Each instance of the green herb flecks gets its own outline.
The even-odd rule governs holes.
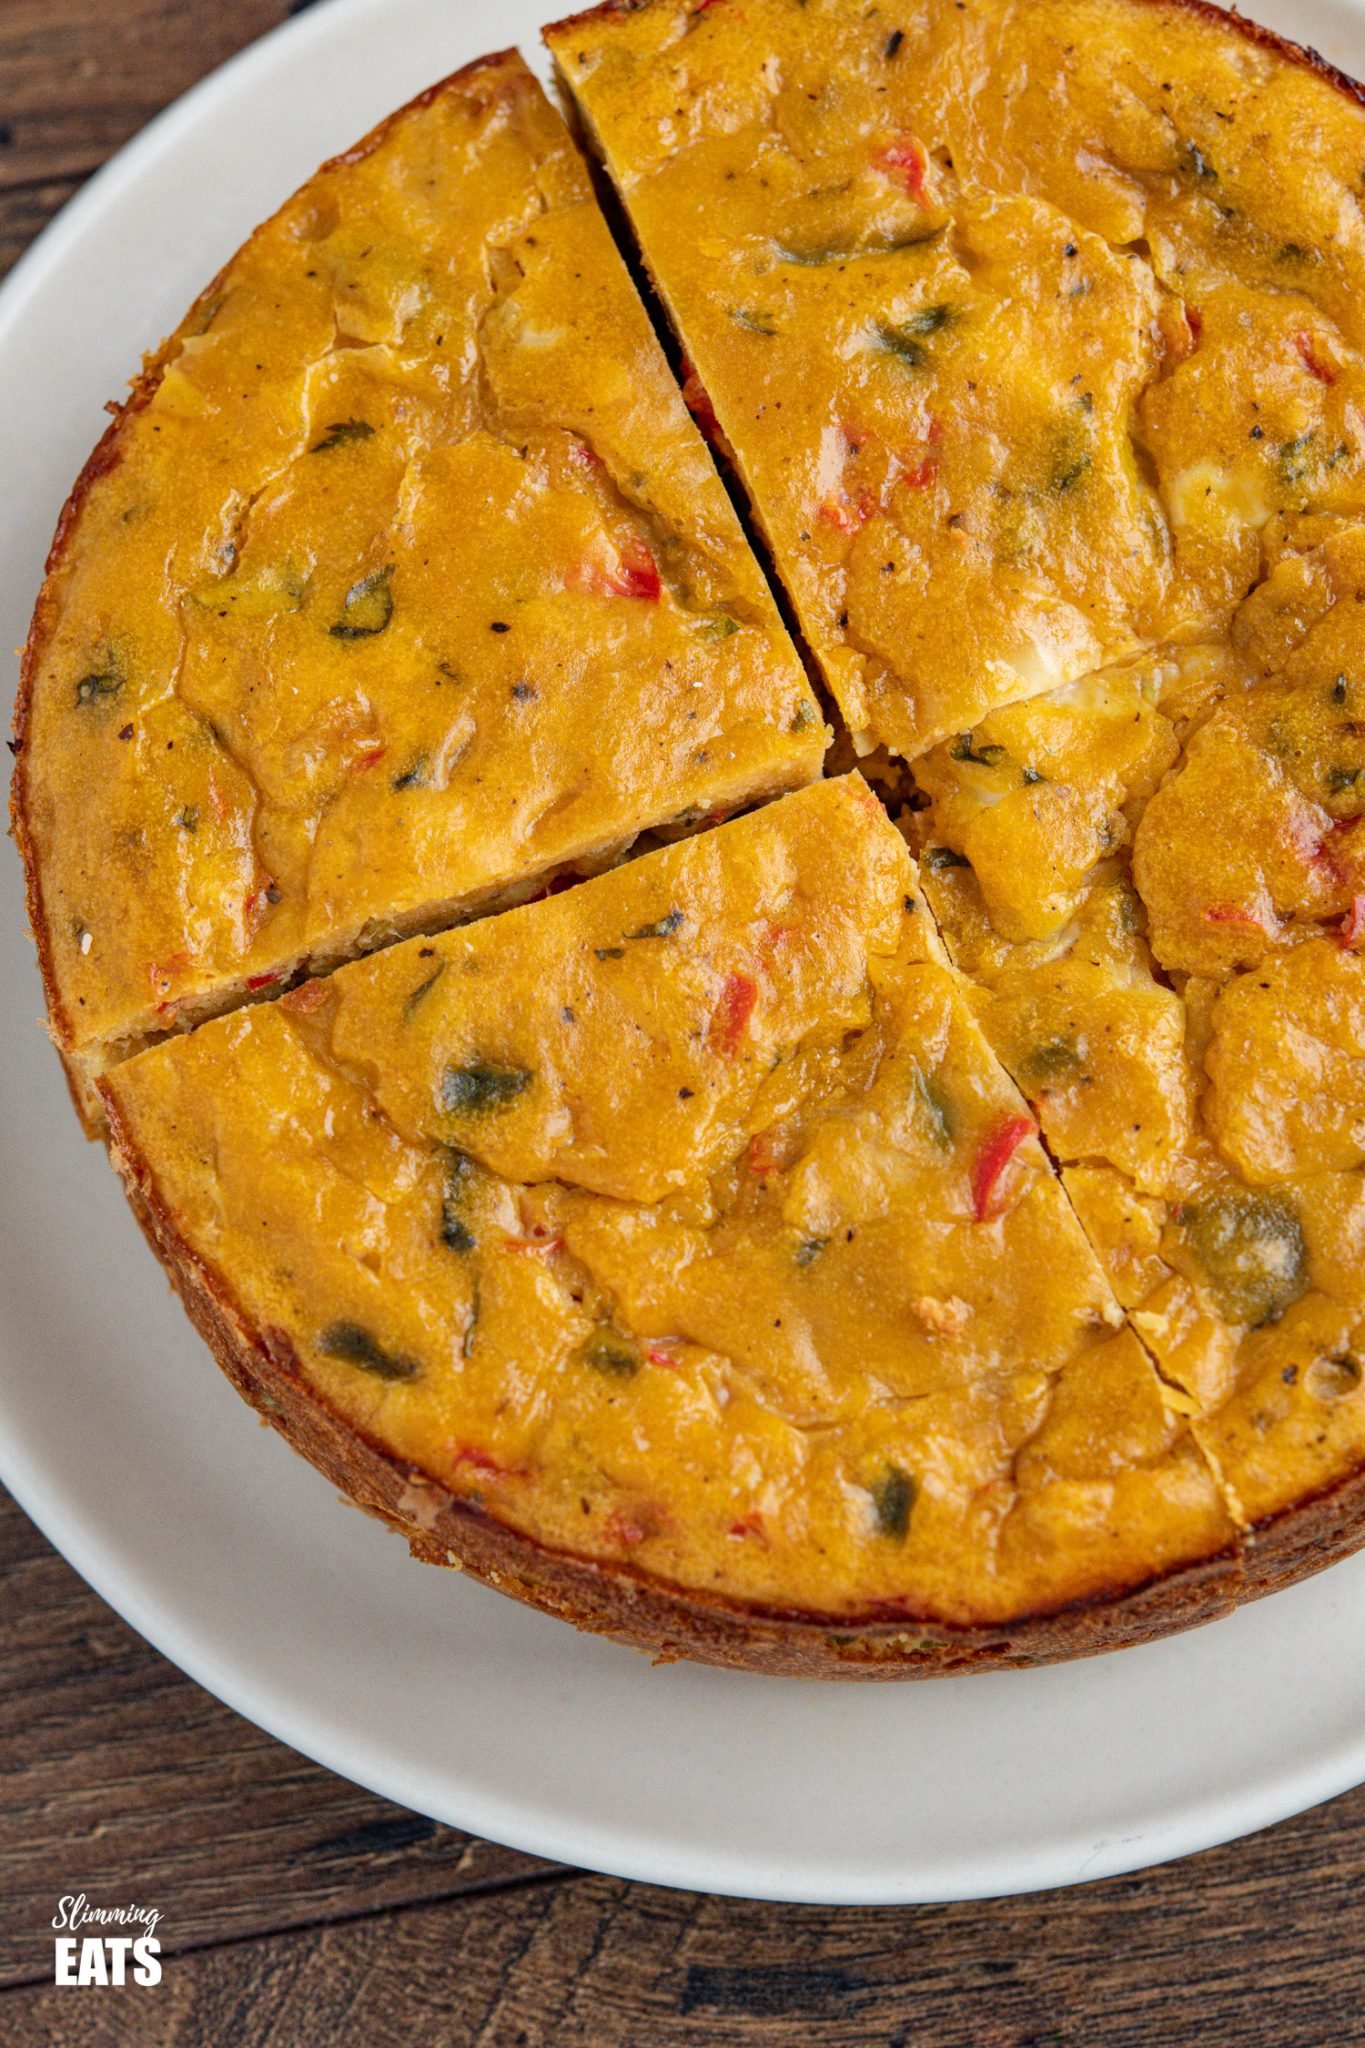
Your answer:
[[[958,735],[950,745],[950,757],[957,762],[974,764],[994,768],[1007,758],[1007,750],[1003,745],[992,743],[981,746],[974,745],[972,733],[966,732]]]
[[[97,651],[88,670],[75,685],[75,700],[78,706],[89,707],[117,696],[124,686],[126,676],[122,663],[113,648],[106,645]]]
[[[670,937],[685,923],[685,913],[675,908],[656,921],[629,932],[624,935],[627,940],[631,941]]]
[[[1184,174],[1204,182],[1218,182],[1218,172],[1200,146],[1192,141],[1187,141],[1182,147],[1180,155],[1180,168]]]
[[[949,1151],[953,1143],[954,1118],[952,1108],[944,1090],[936,1078],[925,1073],[916,1061],[911,1064],[911,1085],[925,1116],[933,1142],[940,1150]]]
[[[1276,1321],[1308,1286],[1307,1247],[1298,1214],[1287,1195],[1239,1189],[1214,1196],[1187,1209],[1182,1220],[1187,1239],[1222,1315],[1231,1322],[1257,1326]]]
[[[182,807],[172,818],[172,823],[179,829],[192,836],[197,830],[199,815],[197,807],[187,805]]]
[[[421,1377],[422,1369],[418,1361],[405,1354],[386,1350],[364,1326],[347,1320],[339,1320],[329,1325],[319,1337],[319,1348],[324,1355],[352,1364],[380,1379],[391,1382],[411,1382]]]
[[[1357,784],[1362,774],[1362,769],[1339,765],[1330,767],[1325,772],[1324,779],[1327,790],[1332,793],[1341,793]]]
[[[943,236],[946,224],[938,223],[916,233],[891,237],[874,237],[863,243],[818,242],[807,244],[773,243],[773,253],[778,261],[800,267],[836,266],[872,258],[883,258],[936,243]]]
[[[467,1360],[472,1354],[481,1314],[481,1287],[479,1275],[475,1273],[469,1313],[461,1343],[461,1356]]]
[[[593,1332],[584,1345],[580,1355],[583,1363],[593,1370],[609,1378],[630,1379],[640,1370],[641,1360],[639,1353],[631,1341],[609,1326],[602,1326]]]
[[[789,721],[788,731],[793,734],[798,734],[808,730],[819,722],[819,712],[817,706],[808,698],[798,704]]]
[[[376,636],[386,630],[393,616],[394,604],[390,583],[393,568],[385,567],[355,582],[347,592],[344,600],[342,617],[328,629],[331,637],[351,641]]]
[[[430,764],[429,755],[419,753],[407,767],[392,779],[392,787],[396,792],[424,785]]]
[[[903,322],[879,322],[875,329],[875,346],[879,351],[893,355],[911,367],[920,367],[926,359],[928,338],[941,331],[954,320],[954,309],[948,304],[938,304],[920,310]]]
[[[446,963],[442,960],[423,982],[413,989],[404,1002],[403,1009],[404,1022],[410,1021],[426,997],[445,971]]]
[[[1092,458],[1089,451],[1065,445],[1060,450],[1049,479],[1049,487],[1056,495],[1066,495],[1077,487],[1089,473],[1092,467]]]
[[[944,845],[934,845],[926,848],[921,858],[922,865],[932,873],[952,868],[970,868],[970,862],[966,856]]]
[[[727,639],[739,631],[739,623],[731,614],[719,613],[714,615],[700,619],[694,629],[700,637],[718,641]]]
[[[448,1067],[441,1085],[440,1102],[443,1110],[453,1115],[478,1116],[494,1113],[507,1107],[529,1087],[533,1077],[529,1070],[507,1067],[476,1061],[465,1065]]]
[[[918,1490],[914,1481],[901,1467],[893,1463],[888,1465],[883,1476],[869,1488],[878,1532],[899,1543],[905,1540]]]
[[[612,959],[618,959],[624,957],[624,946],[610,946],[594,948],[596,958],[601,961]]]
[[[1074,1079],[1084,1071],[1085,1061],[1076,1044],[1071,1040],[1059,1037],[1041,1042],[1031,1050],[1023,1063],[1024,1077],[1030,1083],[1041,1086],[1057,1085]]]
[[[1315,465],[1311,455],[1314,437],[1311,430],[1277,446],[1276,453],[1276,470],[1282,484],[1290,488],[1300,482],[1311,473]]]
[[[803,1240],[794,1253],[796,1266],[803,1268],[808,1267],[815,1263],[827,1247],[830,1241],[828,1237],[814,1237]]]
[[[366,440],[374,435],[376,429],[368,422],[354,417],[329,424],[323,436],[311,446],[309,453],[316,454],[329,452],[337,447]]]
[[[743,308],[730,308],[729,316],[733,323],[745,331],[767,337],[774,337],[778,331],[774,317],[770,312]]]
[[[462,1214],[469,1192],[469,1186],[474,1170],[469,1156],[453,1150],[449,1156],[441,1212],[440,1239],[446,1247],[459,1254],[467,1254],[475,1249],[477,1241]]]

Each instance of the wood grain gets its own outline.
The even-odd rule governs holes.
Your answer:
[[[167,1911],[166,1940],[177,1948],[377,1911],[381,1907],[526,1881],[551,1867],[404,1812],[309,1764],[220,1705],[148,1648],[63,1563],[6,1497],[0,1497],[0,1959],[0,1986],[52,1974],[50,1919],[59,1896],[84,1891],[93,1899],[147,1898]]]
[[[817,1910],[708,1899],[562,1871],[400,1811],[307,1763],[229,1713],[159,1658],[82,1585],[11,1503],[0,1496],[0,2048],[338,2048],[423,2048],[692,2048],[1192,2048],[1346,2048],[1365,2041],[1365,1921],[1357,1904],[1365,1863],[1365,1791],[1240,1845],[1128,1879],[1026,1899],[912,1910]],[[199,75],[293,10],[288,0],[0,0],[0,272],[106,154]],[[81,1890],[104,1902],[136,1898],[161,1907],[167,1974],[158,1988],[83,1992],[53,1987],[51,1917],[59,1896]]]
[[[1052,2048],[1328,2048],[1364,2039],[1360,1938],[1351,1925],[1365,1803],[1345,1801],[1335,1830],[1305,1823],[1183,1866],[1078,1892],[980,1906],[828,1911],[699,1898],[601,1878],[578,1878],[207,1950],[172,1962],[162,1987],[81,1998],[44,1988],[0,1999],[0,2044],[46,2041],[56,2048],[196,2048],[219,2043],[324,2048],[349,2039],[380,2048],[439,2040],[458,2048],[678,2048],[711,2042],[731,2048],[867,2048]]]
[[[351,2039],[373,2048],[437,2040],[462,2048],[663,2048],[695,2043],[923,2048],[1168,2048],[1321,2048],[1365,2040],[1365,1933],[1356,1904],[1365,1857],[1365,1791],[1231,1848],[1134,1877],[1032,1898],[913,1910],[805,1909],[709,1899],[564,1872],[401,1812],[296,1757],[213,1701],[149,1649],[80,1582],[8,1500],[0,1499],[0,2048],[138,2043],[140,2048],[329,2048]],[[81,1890],[102,1901],[136,1898],[161,1907],[167,1966],[162,1986],[86,1995],[53,1988],[51,1914],[60,1895]]]

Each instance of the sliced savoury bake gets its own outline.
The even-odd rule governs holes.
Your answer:
[[[237,254],[150,363],[78,485],[58,532],[25,663],[15,808],[57,1041],[86,1080],[117,1051],[393,935],[525,893],[557,869],[608,862],[644,829],[718,813],[818,774],[823,721],[702,441],[694,430],[563,125],[517,56],[490,59],[432,89],[310,180]]]
[[[989,717],[915,766],[929,806],[913,818],[929,895],[955,958],[976,984],[975,1009],[991,1042],[1032,1103],[1071,1197],[1140,1335],[1219,1472],[1234,1513],[1247,1526],[1343,1479],[1365,1458],[1365,1174],[1365,842],[1365,528],[1324,518],[1272,522],[1264,535],[1267,575],[1236,613],[1228,643],[1153,655]]]
[[[716,422],[859,749],[913,756],[1003,706],[1162,645],[1220,633],[1257,574],[1260,529],[1276,511],[1365,511],[1365,234],[1361,234],[1365,113],[1343,82],[1208,8],[1114,0],[938,0],[912,8],[851,6],[847,0],[612,0],[546,35],[592,139],[603,155],[691,361],[698,416]]]
[[[1206,1464],[1121,1314],[1036,1141],[1034,1122],[985,1044],[932,930],[905,845],[857,776],[825,784],[545,901],[428,941],[414,941],[143,1053],[103,1083],[122,1164],[183,1276],[217,1300],[247,1373],[265,1335],[341,1431],[358,1432],[413,1480],[586,1564],[628,1564],[683,1592],[831,1617],[996,1624],[1111,1592],[1225,1547],[1232,1529]]]
[[[1167,0],[613,0],[548,37],[682,345],[672,374],[566,133],[518,58],[494,57],[435,88],[317,176],[246,246],[150,365],[80,482],[58,534],[23,673],[14,807],[55,1036],[152,1242],[228,1374],[301,1451],[415,1549],[649,1651],[801,1674],[903,1676],[1072,1656],[1205,1619],[1360,1546],[1365,1503],[1365,109],[1353,85],[1244,21]],[[684,400],[728,462],[843,721],[834,740]]]

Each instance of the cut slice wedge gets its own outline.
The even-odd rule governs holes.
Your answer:
[[[492,57],[433,88],[315,176],[233,259],[147,366],[77,486],[59,529],[25,657],[13,802],[56,1037],[82,1093],[103,1067],[141,1042],[384,941],[526,895],[560,870],[608,865],[644,831],[726,812],[818,776],[825,739],[821,715],[703,443],[692,426],[564,127],[519,57]]]
[[[423,1556],[468,1563],[529,1598],[624,1637],[783,1670],[920,1669],[1093,1647],[1150,1628],[1150,1602],[1122,1598],[1178,1567],[1194,1571],[1194,1605],[1226,1590],[1233,1530],[1214,1484],[1121,1315],[1011,1084],[986,1047],[926,915],[910,855],[859,777],[823,784],[544,902],[384,953],[146,1051],[103,1080],[117,1156],[158,1251],[229,1372],[325,1470],[405,1529]]]
[[[1219,630],[1257,573],[1259,527],[1276,511],[1365,508],[1363,252],[1355,229],[1365,124],[1357,89],[1302,53],[1216,8],[1109,1],[934,0],[903,15],[842,0],[809,9],[787,0],[613,0],[546,32],[549,45],[619,194],[691,366],[694,405],[727,445],[806,633],[862,754],[885,746],[909,759],[998,709],[1159,645]]]

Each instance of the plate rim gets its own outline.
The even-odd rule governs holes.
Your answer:
[[[1365,1714],[1359,1735],[1324,1755],[1247,1786],[1192,1802],[1132,1835],[1094,1843],[1094,1831],[1058,1832],[1044,1844],[1018,1844],[953,1882],[918,1883],[912,1860],[904,1884],[888,1886],[881,1873],[864,1883],[843,1870],[820,1881],[765,1849],[747,1860],[722,1851],[690,1852],[656,1844],[648,1815],[628,1835],[611,1822],[586,1831],[581,1820],[462,1779],[456,1814],[417,1780],[421,1774],[377,1755],[367,1739],[348,1752],[345,1735],[306,1703],[251,1678],[242,1681],[213,1641],[211,1619],[200,1632],[117,1551],[101,1548],[97,1509],[68,1496],[20,1443],[0,1438],[0,1479],[28,1518],[98,1596],[161,1655],[245,1720],[316,1764],[388,1800],[534,1856],[667,1888],[796,1904],[882,1906],[990,1899],[1103,1880],[1219,1846],[1302,1813],[1365,1781]],[[24,251],[0,286],[0,344],[21,326],[35,298],[72,258],[88,228],[215,103],[226,101],[310,42],[326,42],[350,24],[396,12],[385,0],[326,0],[326,4],[287,18],[227,59],[158,113],[90,176]],[[1342,11],[1365,31],[1365,0],[1338,0]],[[528,61],[544,76],[544,53],[537,47],[525,50]],[[986,1683],[971,1677],[933,1680],[935,1686]]]

